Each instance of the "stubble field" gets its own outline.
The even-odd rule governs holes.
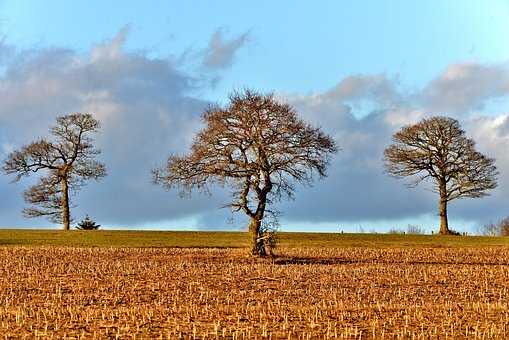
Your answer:
[[[246,257],[244,249],[113,248],[84,248],[52,246],[2,246],[0,250],[0,333],[7,338],[63,338],[260,338],[403,338],[507,338],[509,334],[509,247],[461,248],[428,248],[424,247],[384,248],[354,247],[336,248],[280,248],[281,257],[269,260],[259,260]]]

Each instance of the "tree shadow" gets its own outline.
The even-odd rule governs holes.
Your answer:
[[[509,265],[509,261],[478,261],[474,260],[470,261],[451,261],[443,260],[445,261],[431,260],[391,260],[369,259],[361,259],[355,260],[335,257],[331,258],[299,257],[290,257],[280,256],[272,259],[272,263],[276,265],[337,265],[360,264],[398,265],[461,265],[484,266],[505,266]]]
[[[326,265],[348,264],[360,262],[356,261],[349,260],[342,258],[324,258],[302,257],[277,257],[272,260],[273,264],[280,265],[315,265],[313,264]]]

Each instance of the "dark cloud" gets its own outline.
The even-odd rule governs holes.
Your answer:
[[[329,92],[325,92],[325,99],[315,95],[307,101],[302,97],[296,99],[289,98],[290,102],[308,119],[319,125],[336,139],[342,149],[333,160],[329,168],[329,176],[324,181],[318,182],[311,188],[302,188],[295,201],[282,204],[286,219],[291,221],[324,222],[393,219],[405,218],[429,212],[434,205],[428,191],[409,191],[403,183],[388,176],[384,171],[382,158],[384,148],[390,143],[392,134],[401,123],[392,124],[388,117],[397,114],[411,120],[412,110],[406,107],[394,108],[394,103],[385,95],[374,99],[374,105],[379,108],[360,118],[355,117],[355,109],[345,103],[345,99],[337,100],[335,106],[329,102]],[[383,109],[385,102],[389,108]],[[369,89],[364,91],[371,96]],[[395,93],[395,99],[400,95]]]

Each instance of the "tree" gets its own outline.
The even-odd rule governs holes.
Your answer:
[[[55,126],[50,131],[54,140],[41,139],[11,153],[5,161],[3,169],[6,174],[16,174],[14,181],[18,181],[22,178],[41,171],[46,171],[46,175],[40,177],[38,183],[24,192],[24,200],[32,206],[23,210],[25,217],[35,217],[46,216],[53,222],[63,223],[64,230],[69,230],[71,218],[70,213],[70,194],[76,193],[89,179],[98,180],[106,175],[105,166],[94,158],[101,152],[92,145],[93,140],[87,135],[98,131],[100,124],[89,114],[76,113],[57,117]]]
[[[98,224],[94,221],[87,215],[86,215],[85,219],[78,223],[78,226],[76,226],[76,229],[81,230],[98,230],[101,225]]]
[[[496,177],[498,173],[493,159],[487,157],[475,150],[475,141],[466,137],[457,120],[451,118],[438,116],[423,120],[417,124],[404,127],[393,136],[393,143],[385,151],[385,165],[388,172],[395,177],[417,176],[414,182],[409,185],[414,186],[425,180],[432,180],[434,184],[433,188],[439,195],[440,234],[450,234],[451,231],[448,226],[447,205],[450,201],[460,198],[476,198],[488,195],[487,191],[497,186]]]
[[[228,185],[232,190],[232,201],[225,207],[229,207],[235,212],[242,211],[249,217],[250,221],[248,229],[251,235],[251,253],[256,256],[266,255],[262,223],[265,216],[272,211],[267,206],[283,198],[293,198],[294,190],[294,183],[311,184],[316,174],[321,178],[326,176],[326,169],[331,155],[337,151],[336,143],[319,129],[304,122],[290,105],[278,102],[272,94],[263,94],[250,90],[233,93],[229,98],[230,103],[225,107],[212,107],[203,112],[202,119],[205,126],[195,137],[189,154],[182,156],[171,154],[164,168],[153,170],[155,184],[162,184],[167,190],[178,186],[183,194],[196,189],[208,192],[209,184]]]

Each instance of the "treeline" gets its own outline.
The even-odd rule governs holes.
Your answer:
[[[332,156],[340,149],[332,137],[301,119],[293,107],[276,99],[273,95],[247,90],[231,94],[227,106],[209,108],[202,113],[203,129],[197,133],[188,153],[184,155],[170,154],[165,166],[152,171],[153,182],[169,190],[177,188],[184,194],[196,189],[207,192],[211,184],[231,187],[232,198],[229,206],[234,212],[243,211],[250,219],[251,249],[252,255],[265,255],[273,241],[270,221],[274,221],[277,216],[271,207],[279,200],[293,198],[296,184],[311,184],[316,177],[324,178]],[[385,168],[389,174],[398,178],[409,177],[413,180],[409,185],[413,186],[423,181],[431,181],[439,198],[440,234],[450,234],[447,217],[447,204],[454,199],[484,197],[497,186],[497,170],[492,159],[476,151],[474,141],[466,137],[457,120],[448,117],[436,116],[403,128],[393,136],[393,142],[384,152]],[[62,223],[65,230],[69,230],[71,221],[70,200],[87,181],[100,179],[106,176],[106,166],[95,159],[101,153],[94,145],[92,136],[99,131],[100,123],[90,114],[75,113],[57,118],[56,123],[50,130],[51,137],[37,140],[11,153],[3,163],[3,172],[14,177],[15,182],[34,173],[44,172],[37,183],[24,192],[24,200],[31,205],[23,211],[26,217],[46,216],[53,222]]]

